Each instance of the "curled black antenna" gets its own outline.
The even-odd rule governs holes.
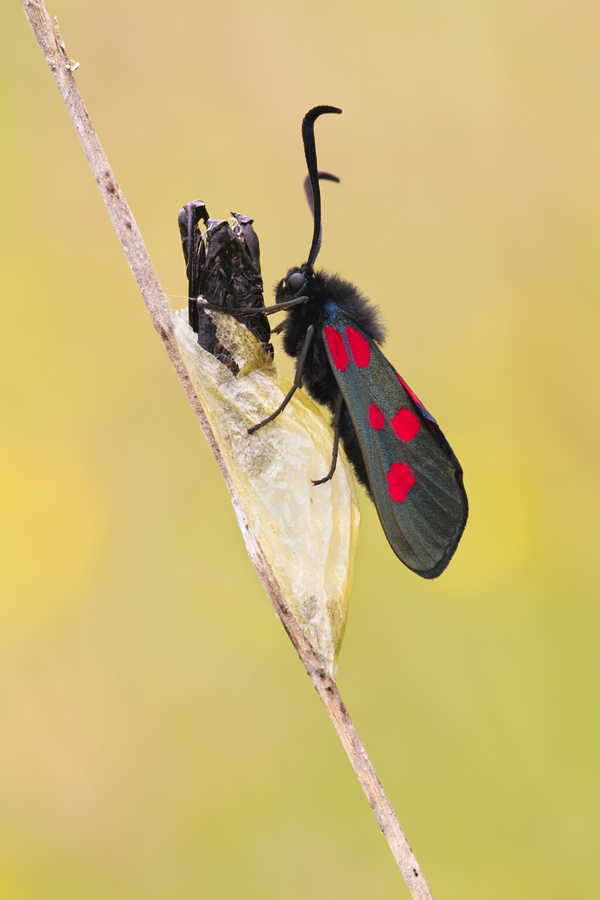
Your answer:
[[[314,198],[309,174],[304,178],[304,188],[308,204],[311,212],[314,218]],[[321,170],[318,170],[318,176],[319,180],[325,180],[340,183],[340,178],[332,173]]]
[[[314,197],[311,185],[310,175],[307,175],[304,180],[304,188],[308,204],[314,219],[315,211]],[[335,175],[326,171],[318,170],[318,176],[319,180],[326,180],[338,183],[340,183],[340,179]],[[316,259],[320,249],[322,236],[322,226],[319,230],[319,236],[317,246],[314,255]]]
[[[342,110],[336,107],[323,105],[315,107],[305,115],[302,125],[302,134],[310,184],[312,191],[314,207],[313,211],[314,217],[314,224],[313,237],[307,264],[308,268],[312,268],[319,251],[321,240],[321,202],[319,184],[319,173],[317,164],[316,147],[314,135],[314,123],[319,116],[326,113],[340,114]]]

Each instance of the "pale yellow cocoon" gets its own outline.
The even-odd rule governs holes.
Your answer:
[[[262,549],[289,604],[326,671],[334,678],[345,626],[360,519],[352,471],[341,449],[335,474],[329,482],[316,486],[311,481],[326,476],[331,464],[333,432],[314,403],[299,389],[281,415],[273,422],[249,436],[247,429],[267,417],[278,407],[292,385],[281,373],[248,329],[226,314],[213,314],[219,341],[230,349],[241,371],[237,377],[198,344],[197,337],[187,323],[187,310],[175,312],[175,336],[195,390],[207,416],[249,520]]]

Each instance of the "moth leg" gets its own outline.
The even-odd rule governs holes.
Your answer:
[[[313,337],[315,328],[312,324],[307,330],[303,348],[298,360],[294,382],[290,390],[278,408],[269,416],[262,421],[248,429],[248,433],[252,434],[278,417],[288,404],[296,390],[301,386],[302,373]]]
[[[343,406],[343,400],[341,391],[338,391],[334,413],[333,423],[334,433],[334,437],[332,459],[331,467],[328,474],[323,478],[319,480],[313,480],[313,485],[320,485],[332,479],[336,468],[338,456],[340,432],[340,423],[341,413]]]
[[[260,315],[258,314],[270,315],[307,302],[308,297],[304,296],[266,307],[246,308],[227,308],[202,301],[197,300],[197,307],[200,309],[207,309],[234,315],[247,316]]]

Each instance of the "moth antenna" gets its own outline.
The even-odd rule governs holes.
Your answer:
[[[314,207],[314,198],[309,174],[304,178],[304,188],[308,204],[314,219],[315,212]],[[325,171],[319,170],[318,175],[319,180],[326,180],[338,183],[340,183],[340,178],[333,174]],[[315,255],[315,259],[318,254],[320,249],[322,237],[322,226],[319,232],[319,237]]]
[[[321,201],[319,183],[319,173],[317,163],[316,146],[314,134],[314,123],[319,116],[326,113],[340,114],[342,110],[336,107],[323,105],[312,108],[305,116],[302,125],[302,134],[309,179],[313,197],[313,205],[314,225],[312,242],[308,259],[307,266],[311,269],[319,252],[321,240]]]
[[[314,218],[314,202],[312,188],[309,174],[304,178],[304,187],[305,193],[310,210]],[[339,184],[341,179],[332,173],[321,170],[318,170],[318,176],[319,180],[328,180]]]

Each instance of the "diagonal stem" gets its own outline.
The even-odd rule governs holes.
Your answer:
[[[21,0],[23,8],[64,100],[109,213],[114,228],[155,327],[163,343],[226,482],[251,560],[273,606],[309,675],[341,741],[414,900],[433,900],[430,890],[343,702],[334,681],[326,674],[293,614],[253,532],[202,407],[193,388],[175,342],[171,310],[134,218],[114,176],[85,106],[73,75],[76,65],[67,56],[65,45],[42,0]]]

